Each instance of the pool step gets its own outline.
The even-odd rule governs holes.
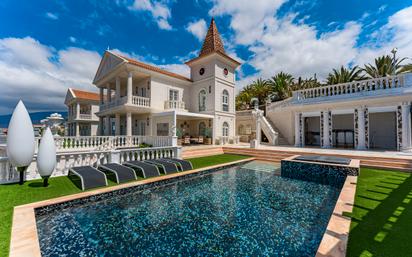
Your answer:
[[[293,151],[285,151],[262,149],[239,148],[231,147],[224,147],[223,150],[225,153],[238,154],[249,155],[254,157],[259,160],[269,161],[276,162],[280,162],[282,159],[290,157],[294,155],[304,155],[315,154],[327,156],[334,155],[341,157],[351,158],[356,159],[360,159],[362,167],[375,168],[398,170],[403,171],[412,172],[412,160],[407,158],[401,158],[403,157],[396,158],[386,157],[362,156],[342,154],[333,154],[313,153]]]

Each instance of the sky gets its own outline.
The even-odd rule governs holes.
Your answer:
[[[189,77],[189,71],[184,62],[196,56],[200,49],[211,18],[214,17],[228,54],[243,63],[237,71],[237,91],[258,77],[269,78],[281,71],[290,73],[296,77],[310,77],[315,75],[322,81],[332,69],[342,65],[350,67],[372,62],[374,58],[383,54],[390,54],[391,48],[398,47],[398,56],[412,58],[412,0],[344,0],[198,0],[192,1],[184,0],[77,0],[63,1],[1,0],[0,5],[0,114],[9,114],[21,98],[30,112],[41,111],[65,111],[64,98],[69,87],[93,91],[97,91],[92,81],[104,51],[108,49]]]

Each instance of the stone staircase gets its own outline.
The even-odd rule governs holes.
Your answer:
[[[362,167],[383,169],[404,171],[408,172],[412,172],[412,159],[405,157],[386,157],[366,156],[342,154],[332,153],[334,154],[317,153],[313,153],[287,150],[289,151],[262,149],[239,148],[233,147],[223,147],[223,152],[225,153],[245,155],[252,156],[259,160],[270,161],[275,162],[279,162],[283,159],[295,155],[311,155],[315,154],[317,155],[332,156],[347,157],[345,158],[359,159]]]
[[[212,146],[208,147],[198,147],[200,148],[194,147],[183,147],[182,150],[182,158],[185,159],[198,157],[216,155],[222,154],[224,153],[222,147],[219,147]]]
[[[285,145],[283,146],[289,145],[288,141],[286,139],[280,132],[274,124],[270,119],[265,117],[267,121],[274,131],[276,131],[278,136],[278,145]]]

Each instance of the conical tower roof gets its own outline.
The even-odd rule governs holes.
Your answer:
[[[215,22],[214,18],[212,18],[209,28],[204,41],[200,52],[199,57],[215,52],[225,53],[224,46],[223,44]]]

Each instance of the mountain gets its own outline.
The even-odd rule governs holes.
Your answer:
[[[29,113],[30,116],[33,124],[40,124],[40,121],[45,118],[49,116],[51,116],[49,115],[56,112],[32,112],[34,113]],[[7,128],[12,115],[10,114],[6,115],[0,115],[0,128]],[[60,114],[66,119],[67,117],[67,112],[57,112]]]

